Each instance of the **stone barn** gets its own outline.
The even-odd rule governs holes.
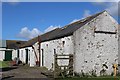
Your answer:
[[[102,11],[104,12],[101,12],[78,21],[67,25],[61,28],[58,28],[56,29],[41,35],[38,37],[32,39],[27,42],[21,47],[25,50],[26,48],[30,48],[27,50],[31,52],[27,53],[30,55],[29,63],[31,66],[35,66],[36,65],[36,61],[40,62],[40,66],[44,66],[50,69],[54,70],[55,62],[55,58],[54,60],[55,54],[64,55],[74,54],[73,55],[73,69],[74,73],[83,73],[91,75],[94,73],[95,74],[98,76],[103,75],[111,75],[113,72],[113,64],[118,64],[118,24],[115,20],[107,11]],[[69,61],[67,60],[59,60],[57,63],[62,66],[70,64],[69,63]]]
[[[96,16],[91,20],[84,25],[73,33],[74,41],[74,71],[78,73],[81,72],[82,72],[86,73],[91,74],[92,71],[98,75],[111,75],[113,72],[113,64],[118,64],[118,23],[105,11]],[[85,20],[87,20],[86,18]]]

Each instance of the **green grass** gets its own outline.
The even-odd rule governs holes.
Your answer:
[[[111,77],[96,77],[86,78],[82,78],[76,77],[78,78],[59,78],[54,80],[120,80],[120,77],[115,77],[117,78]]]
[[[0,68],[2,68],[9,67],[10,63],[9,61],[0,61]]]

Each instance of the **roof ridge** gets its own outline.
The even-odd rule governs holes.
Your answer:
[[[89,16],[82,19],[79,19],[79,20],[69,24],[62,27],[61,28],[61,29],[65,29],[67,27],[76,23],[83,22],[85,21],[83,20],[88,20],[86,19],[91,17],[99,14],[99,15],[105,12],[108,12],[105,10],[101,11],[103,12],[99,12],[95,14]]]
[[[101,12],[99,12],[95,14],[89,16],[82,19],[79,19],[79,20],[69,24],[62,27],[61,26],[62,29],[66,28],[66,27],[71,25],[82,21],[93,16],[98,15],[96,14],[101,14],[108,11],[104,10]]]

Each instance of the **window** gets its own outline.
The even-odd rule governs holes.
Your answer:
[[[63,46],[64,48],[65,42],[65,41],[62,41]]]
[[[56,49],[54,49],[54,54],[56,54]]]
[[[48,47],[48,44],[45,45]]]

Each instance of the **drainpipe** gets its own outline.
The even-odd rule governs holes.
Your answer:
[[[38,37],[38,41],[39,49],[38,47],[39,57],[39,67],[41,63],[41,54],[40,52],[41,48],[40,50],[41,45],[40,47],[41,43],[41,40],[39,34]]]

